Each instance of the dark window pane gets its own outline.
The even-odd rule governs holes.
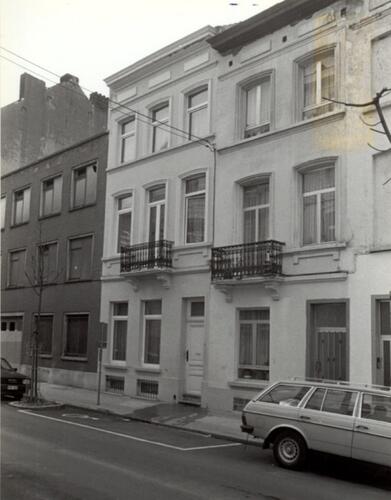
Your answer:
[[[204,315],[204,301],[192,301],[191,304],[191,316],[194,317],[203,317]]]
[[[259,398],[259,401],[277,404],[285,406],[297,406],[302,399],[306,395],[310,388],[309,386],[295,385],[284,385],[282,384],[277,386],[267,393]]]
[[[269,310],[267,309],[259,309],[255,310],[251,309],[253,310],[241,310],[239,314],[240,320],[243,321],[247,320],[248,321],[252,321],[261,320],[268,321],[270,316]]]
[[[341,414],[346,415],[352,415],[357,394],[352,392],[336,390],[328,389],[326,396],[324,401],[322,410],[326,412]]]
[[[87,353],[88,320],[88,315],[68,315],[67,318],[66,340],[64,353],[66,356],[77,357],[86,357]]]
[[[186,181],[186,194],[190,194],[189,193],[201,191],[205,189],[205,181],[206,177],[205,174],[202,174],[191,178]]]
[[[145,331],[144,362],[148,364],[160,364],[160,335],[161,321],[157,319],[155,320],[151,320],[147,319],[145,323]]]
[[[38,334],[39,354],[52,354],[52,342],[53,320],[53,316],[41,316],[38,327]]]
[[[114,303],[114,307],[113,314],[116,316],[127,316],[128,314],[128,303],[126,302],[122,302],[120,303]]]
[[[161,314],[161,307],[162,305],[161,300],[153,300],[149,301],[145,301],[145,314],[148,315],[157,315]]]
[[[116,320],[114,321],[113,336],[113,360],[120,361],[126,361],[126,349],[127,327],[127,321],[123,321]]]
[[[305,407],[308,409],[319,410],[321,409],[324,397],[326,390],[324,389],[316,389],[316,390],[311,397],[307,403]]]

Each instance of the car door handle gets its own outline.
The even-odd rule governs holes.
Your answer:
[[[300,419],[305,420],[310,420],[312,419],[308,416],[302,416],[304,415],[300,416]]]
[[[366,426],[362,425],[357,425],[356,428],[358,430],[368,430],[370,429]]]

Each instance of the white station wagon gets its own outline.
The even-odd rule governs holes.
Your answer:
[[[304,465],[309,449],[353,458],[384,465],[391,466],[391,388],[372,386],[367,386],[345,382],[325,381],[320,382],[291,380],[274,383],[259,394],[244,407],[242,414],[242,431],[262,439],[264,449],[273,444],[273,453],[276,460],[282,467],[296,469]]]

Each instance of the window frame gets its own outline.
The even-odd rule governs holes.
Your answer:
[[[70,197],[71,195],[70,204],[70,211],[82,209],[86,207],[92,206],[96,204],[97,197],[98,181],[98,160],[93,160],[76,166],[72,168],[71,180],[71,184]],[[91,167],[96,175],[95,182],[95,188],[94,197],[93,201],[86,202],[87,194],[87,173],[86,176],[86,181],[84,191],[84,203],[79,205],[75,205],[76,183],[75,185],[76,180],[75,175],[78,170],[87,169]]]
[[[142,300],[142,316],[143,320],[142,327],[142,342],[141,363],[142,367],[160,369],[161,363],[161,349],[162,341],[161,343],[162,327],[162,322],[163,300],[161,299],[151,299],[147,300]],[[160,327],[159,350],[159,363],[149,363],[145,361],[145,357],[146,353],[145,349],[146,337],[146,326],[148,320],[160,320]],[[147,302],[152,302],[155,301],[160,301],[161,306],[161,310],[160,314],[145,314],[146,306]]]
[[[39,213],[40,218],[45,218],[61,214],[62,208],[62,199],[63,179],[63,175],[60,173],[41,180],[40,198],[40,202]],[[53,198],[51,204],[53,208],[54,203],[55,191],[54,184],[56,179],[60,179],[59,196],[59,209],[56,211],[51,210],[50,213],[44,213],[44,184],[49,181],[53,180]]]
[[[129,321],[129,302],[125,301],[117,300],[119,301],[112,301],[110,304],[110,341],[109,358],[111,364],[120,365],[125,365],[127,362],[128,333]],[[125,350],[125,360],[114,359],[114,336],[115,322],[117,321],[126,322],[126,327]],[[127,304],[127,316],[114,314],[116,304]]]
[[[26,286],[26,282],[23,283],[11,284],[11,259],[12,254],[25,252],[24,253],[24,269],[26,268],[27,260],[27,250],[26,246],[21,248],[9,250],[8,255],[8,262],[7,283],[7,288],[19,288],[24,287]]]
[[[42,246],[56,246],[55,255],[55,278],[57,278],[58,271],[58,267],[59,259],[58,260],[59,252],[59,242],[57,241],[48,241],[50,242],[38,243],[36,246],[36,252],[37,264],[38,266],[39,252],[39,248]],[[55,283],[55,280],[51,281],[50,279],[42,281],[46,284],[48,284]],[[37,272],[38,274],[38,269]]]
[[[31,185],[29,185],[24,187],[13,190],[12,201],[12,226],[18,226],[26,224],[30,221],[31,209]],[[16,218],[16,197],[19,192],[23,192],[22,220],[17,222]],[[26,202],[25,194],[28,190],[29,194],[29,198]],[[25,202],[27,205],[27,208],[25,208]],[[28,213],[25,219],[25,213]]]
[[[129,241],[129,246],[133,245],[132,244],[133,238],[134,216],[134,198],[135,194],[133,190],[126,191],[115,194],[114,196],[115,223],[114,230],[115,234],[114,243],[114,252],[116,255],[120,255],[119,240],[119,222],[121,214],[131,214],[131,223]],[[131,204],[130,208],[123,209],[119,209],[119,201],[123,198],[127,197],[131,197]]]
[[[164,206],[164,218],[163,237],[153,241],[165,240],[167,233],[167,200],[168,202],[167,192],[168,186],[167,181],[158,182],[158,181],[145,187],[146,213],[146,222],[147,220],[146,229],[147,230],[146,237],[146,242],[150,242],[149,238],[150,236],[150,226],[151,220],[150,213],[152,207],[156,207],[156,221],[159,221],[159,234],[161,230],[160,225],[161,211],[161,207]],[[164,199],[152,202],[150,200],[150,192],[161,187],[164,187],[165,193]],[[155,236],[157,231],[155,227]]]
[[[304,71],[305,67],[312,63],[316,63],[318,69],[322,59],[332,54],[334,59],[334,99],[338,101],[340,83],[339,85],[340,72],[338,64],[339,58],[339,48],[337,44],[330,44],[302,56],[295,61],[296,101],[296,115],[298,121],[305,121],[313,119],[321,118],[324,114],[334,112],[338,109],[338,104],[326,101],[322,102],[321,95],[322,94],[321,83],[319,89],[318,79],[320,74],[320,83],[321,81],[321,73],[317,68],[316,84],[316,91],[317,101],[315,105],[304,107],[304,100],[305,95],[304,86]],[[316,110],[328,107],[331,107],[331,110],[327,110],[309,118],[304,116],[306,111]]]
[[[171,135],[169,126],[171,121],[171,100],[167,98],[156,103],[149,107],[149,112],[151,129],[151,133],[150,150],[151,154],[157,154],[165,151],[169,149],[171,145]],[[167,147],[157,150],[155,142],[156,140],[156,132],[162,124],[164,127],[159,129],[167,133],[168,137],[167,143]],[[162,120],[156,120],[154,116],[155,113],[167,107],[167,117]]]
[[[65,312],[64,315],[64,330],[63,343],[62,354],[61,358],[65,360],[86,361],[88,360],[88,345],[90,325],[90,312]],[[87,316],[87,328],[86,351],[84,356],[67,355],[65,351],[66,350],[68,330],[68,318],[74,316]]]
[[[67,240],[67,262],[66,281],[70,282],[74,282],[91,281],[93,278],[93,264],[95,236],[92,232],[88,234],[86,234],[69,237]],[[89,278],[70,278],[71,253],[71,241],[82,239],[86,239],[91,237],[91,258],[90,263]]]
[[[260,137],[272,131],[274,120],[274,79],[274,70],[268,70],[253,76],[239,83],[239,112],[238,114],[240,118],[239,129],[239,138],[242,140],[250,139],[256,137]],[[262,85],[264,81],[269,81],[270,88],[269,105],[269,122],[260,122],[255,126],[251,127],[247,127],[247,96],[249,91],[254,88]],[[268,125],[268,130],[261,131],[246,136],[246,132],[253,130],[255,131],[265,126]],[[262,99],[262,90],[260,93],[260,100],[259,105],[261,105]]]
[[[206,171],[198,171],[200,172],[193,173],[182,178],[183,192],[183,212],[184,222],[183,226],[184,234],[183,240],[185,245],[196,245],[205,244],[207,240],[208,220],[208,201],[207,197],[208,189],[208,179]],[[203,237],[201,241],[197,242],[191,242],[187,241],[188,221],[188,199],[199,197],[203,195],[204,197],[204,224]],[[205,179],[205,186],[202,190],[194,191],[190,193],[186,193],[186,185],[187,181],[198,178],[203,176]]]
[[[54,322],[54,317],[55,317],[54,313],[41,312],[40,314],[40,318],[47,317],[45,318],[50,317],[52,321],[51,326],[51,331],[50,348],[51,346],[50,352],[44,353],[39,353],[39,357],[42,358],[51,358],[53,355],[53,342]],[[35,330],[36,318],[38,317],[38,313],[33,313],[33,327]]]
[[[137,125],[137,114],[128,117],[118,123],[119,129],[119,164],[122,165],[129,163],[133,161],[137,158],[137,149],[136,151],[137,143],[137,135],[136,131]],[[125,147],[126,140],[130,137],[134,137],[134,150],[133,157],[127,160],[124,160],[124,153],[126,149]],[[126,124],[134,122],[134,129],[127,133],[123,133],[123,128]]]
[[[261,382],[270,381],[270,369],[271,347],[271,311],[270,307],[239,307],[237,311],[236,343],[237,347],[236,352],[236,361],[235,366],[236,380],[242,381]],[[269,327],[269,365],[258,365],[255,363],[256,359],[256,324],[267,324]],[[249,365],[240,364],[240,352],[241,346],[240,342],[241,332],[241,324],[252,324],[252,354],[253,364]],[[269,320],[259,320],[255,319],[251,320],[240,320],[240,313],[244,311],[246,312],[253,311],[267,311],[269,314]],[[256,370],[266,372],[268,373],[268,377],[264,379],[260,379],[249,377],[239,377],[239,370]]]
[[[193,134],[191,130],[191,118],[192,114],[198,111],[205,109],[206,119],[206,133],[199,136],[195,136],[195,140],[198,137],[207,137],[210,133],[210,87],[209,82],[207,82],[192,88],[192,89],[187,91],[185,95],[185,101],[186,129],[189,141],[193,140]],[[190,106],[190,99],[195,96],[205,91],[206,91],[207,95],[206,101],[194,106]]]

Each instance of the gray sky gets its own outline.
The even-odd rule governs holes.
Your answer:
[[[241,21],[266,9],[281,0],[108,0],[0,0],[1,10],[1,46],[59,75],[71,73],[79,77],[82,86],[107,95],[107,89],[103,81],[104,78],[184,36],[206,25],[223,25]],[[20,74],[26,71],[1,57],[0,61],[1,79],[0,97],[2,106],[18,99]],[[2,50],[1,55],[21,64],[47,82],[47,87],[54,84],[46,79],[58,80],[55,77]],[[234,6],[229,3],[239,4]]]

